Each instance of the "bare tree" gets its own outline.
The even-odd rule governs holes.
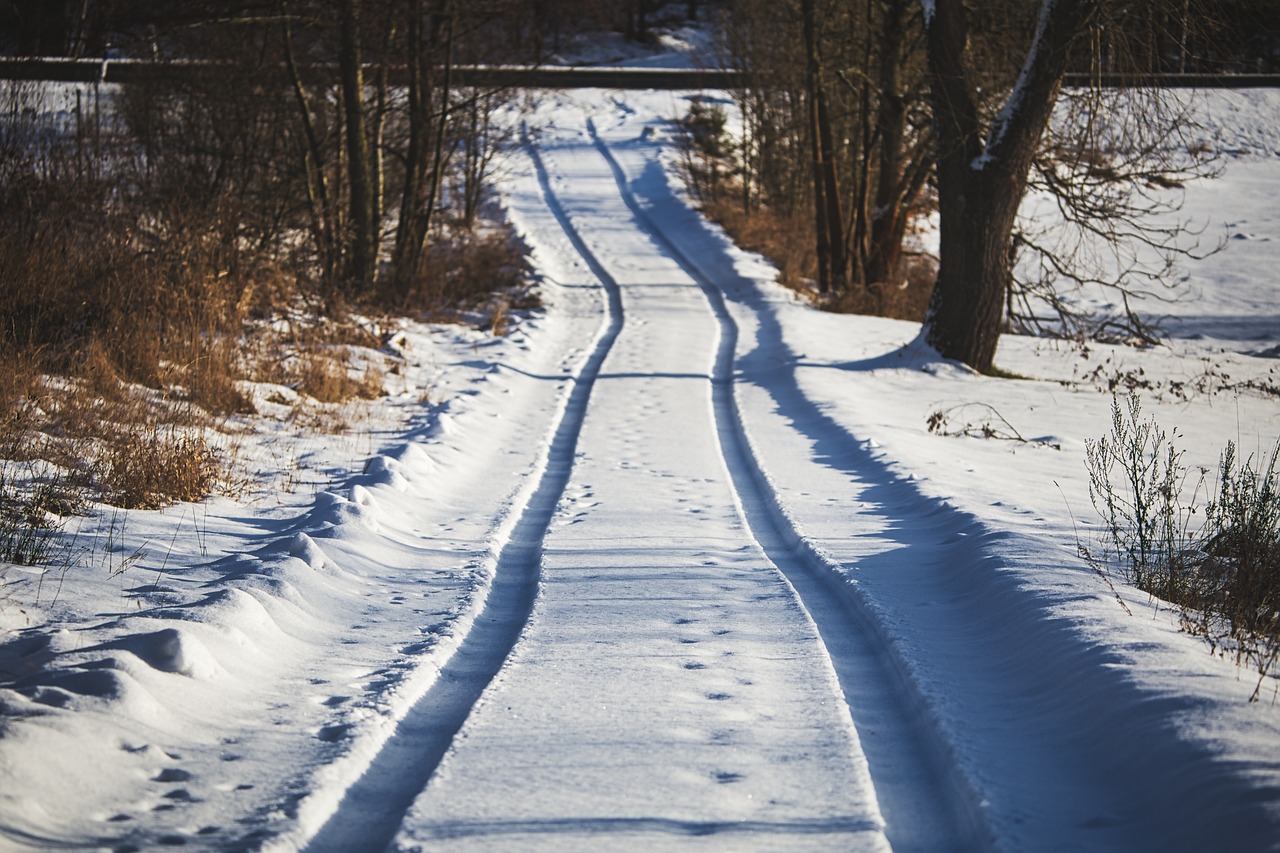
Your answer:
[[[1224,246],[1222,239],[1205,238],[1205,227],[1181,215],[1182,187],[1189,180],[1217,175],[1219,158],[1195,136],[1200,127],[1191,111],[1196,97],[1149,88],[1109,90],[1085,89],[1064,91],[1032,166],[1027,188],[1049,206],[1048,217],[1022,216],[1016,225],[1011,248],[1017,260],[1009,291],[1006,322],[1012,331],[1071,338],[1157,343],[1161,334],[1156,322],[1138,310],[1135,296],[1147,304],[1179,298],[1176,265],[1185,258],[1201,259]],[[1085,308],[1086,301],[1073,298],[1087,289],[1109,293],[1118,308],[1102,314]]]
[[[943,354],[990,372],[1000,333],[1008,326],[1018,330],[1155,342],[1158,333],[1131,303],[1135,295],[1165,297],[1172,267],[1179,258],[1204,254],[1192,222],[1168,218],[1180,205],[1173,191],[1188,179],[1214,174],[1215,159],[1185,136],[1193,125],[1185,96],[1154,86],[1105,91],[1095,87],[1062,93],[1062,78],[1069,67],[1128,72],[1137,78],[1164,63],[1185,68],[1188,41],[1221,24],[1212,0],[1162,0],[1140,5],[1094,0],[1043,0],[1034,30],[1016,51],[1008,36],[1002,42],[1006,54],[1023,58],[1011,84],[1002,84],[996,56],[973,58],[968,37],[968,10],[957,0],[925,1],[927,48],[938,142],[937,181],[941,221],[940,270],[925,325],[926,338]],[[1085,286],[1110,288],[1123,308],[1118,314],[1097,318],[1074,307],[1070,292]],[[1047,227],[1017,215],[1028,189],[1052,199],[1056,213]]]
[[[799,207],[811,225],[819,289],[831,304],[844,304],[854,295],[861,306],[895,290],[903,279],[903,244],[910,219],[921,211],[922,194],[933,163],[918,6],[906,0],[861,0],[852,3],[827,0],[743,0],[733,7],[725,31],[729,62],[747,73],[749,84],[735,94],[744,118],[740,190],[744,208],[761,205],[787,218]]]
[[[812,155],[814,204],[819,272],[818,286],[821,293],[843,292],[847,285],[847,271],[845,229],[836,161],[834,137],[823,72],[823,65],[818,39],[814,0],[801,0],[806,68],[806,102],[810,147]]]
[[[356,286],[371,286],[375,280],[378,251],[374,172],[367,119],[360,11],[360,0],[342,0],[341,9],[339,63],[347,145],[347,167],[350,191],[351,230],[349,278]]]
[[[959,360],[985,373],[992,369],[1012,274],[1011,237],[1029,173],[1061,87],[1073,47],[1089,26],[1101,0],[1045,0],[1020,75],[996,116],[985,120],[967,58],[968,23],[963,0],[922,0],[938,150],[937,179],[940,215],[940,269],[925,326],[926,340],[945,356]]]
[[[404,174],[398,224],[392,260],[392,274],[396,290],[402,297],[408,295],[421,277],[423,252],[432,224],[448,153],[445,139],[449,124],[455,19],[453,0],[438,0],[424,22],[421,0],[412,0],[413,13],[409,33],[409,84],[407,94],[407,140],[403,155]]]

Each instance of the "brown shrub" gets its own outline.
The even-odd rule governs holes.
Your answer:
[[[721,225],[738,246],[769,258],[779,270],[779,282],[785,286],[805,292],[809,283],[817,278],[817,265],[811,239],[812,223],[797,216],[783,217],[765,207],[746,212],[738,201],[724,195],[704,203],[703,211],[711,219]]]
[[[225,337],[202,337],[193,344],[192,359],[185,364],[179,378],[181,383],[186,389],[190,402],[215,415],[240,414],[253,414],[256,410],[251,399],[241,391],[237,383],[243,374],[235,341]]]
[[[527,266],[521,248],[505,233],[486,233],[463,232],[450,238],[434,240],[429,247],[426,268],[433,272],[418,295],[419,307],[433,309],[477,306],[495,292],[519,288],[526,278]]]
[[[812,294],[812,284],[818,273],[812,234],[814,225],[808,217],[783,217],[763,207],[746,213],[738,200],[723,195],[705,202],[703,210],[708,217],[722,226],[738,245],[770,259],[779,270],[778,283],[806,294]],[[822,302],[821,308],[834,312],[880,316],[920,322],[924,319],[936,276],[936,261],[927,255],[911,254],[904,257],[904,284],[898,288],[877,284],[866,286],[855,283],[849,290]]]
[[[337,361],[328,354],[312,351],[304,353],[299,360],[298,375],[302,392],[321,403],[343,403],[355,398],[374,400],[383,395],[383,372],[371,367],[357,378],[353,378],[345,362],[349,353],[340,349],[337,354],[341,361]]]
[[[220,468],[216,455],[201,436],[180,434],[174,427],[163,428],[155,426],[124,432],[112,442],[104,458],[101,479],[107,503],[127,509],[155,509],[176,501],[200,501],[212,491],[218,479]]]
[[[936,261],[927,255],[912,255],[907,257],[904,281],[901,286],[888,286],[881,284],[866,286],[855,285],[848,291],[835,297],[821,306],[825,309],[832,312],[880,316],[923,323],[931,296],[936,275]]]

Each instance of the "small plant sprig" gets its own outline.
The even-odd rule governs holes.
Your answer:
[[[56,511],[62,504],[61,497],[63,475],[56,469],[50,468],[40,476],[33,470],[28,477],[16,477],[8,461],[0,462],[0,562],[31,566],[42,565],[50,561],[57,547],[58,534],[62,527],[61,515]]]
[[[948,436],[964,436],[1011,441],[1022,444],[1041,445],[1060,450],[1059,444],[1042,439],[1027,439],[993,406],[983,403],[971,402],[933,411],[926,419],[928,431],[933,434]]]
[[[1203,469],[1187,503],[1183,496],[1190,473],[1176,444],[1177,430],[1167,434],[1153,419],[1143,418],[1139,398],[1130,395],[1124,405],[1113,396],[1111,432],[1085,445],[1092,503],[1104,522],[1104,547],[1098,555],[1082,547],[1080,552],[1095,570],[1105,574],[1106,566],[1118,564],[1125,581],[1180,608],[1182,629],[1205,639],[1213,652],[1233,655],[1238,665],[1254,667],[1260,677],[1249,701],[1257,701],[1267,676],[1274,672],[1280,654],[1280,439],[1263,465],[1252,456],[1241,462],[1235,443],[1229,441],[1220,457],[1216,485],[1204,507],[1203,523],[1194,524],[1208,472]]]
[[[1120,561],[1125,580],[1176,604],[1188,593],[1187,550],[1191,537],[1191,521],[1197,510],[1194,501],[1187,506],[1180,501],[1188,471],[1182,462],[1183,452],[1176,448],[1177,430],[1168,435],[1154,420],[1143,420],[1140,399],[1130,395],[1124,405],[1113,395],[1111,433],[1095,441],[1086,441],[1086,464],[1089,474],[1089,493],[1094,506],[1104,520],[1109,544]]]

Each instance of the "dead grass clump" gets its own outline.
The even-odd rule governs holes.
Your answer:
[[[721,225],[737,245],[770,259],[779,270],[779,283],[803,293],[812,293],[812,284],[818,274],[812,235],[813,223],[808,217],[782,216],[766,208],[745,212],[740,201],[725,193],[706,200],[702,211],[711,219]],[[833,312],[872,315],[920,322],[924,319],[936,277],[936,260],[924,254],[907,254],[903,261],[903,283],[899,286],[854,284],[849,290],[824,301],[820,307]]]
[[[806,290],[808,284],[817,278],[818,270],[810,236],[812,222],[800,220],[798,216],[784,217],[765,207],[745,212],[741,203],[726,194],[710,198],[703,204],[703,212],[711,219],[721,225],[737,245],[770,259],[779,270],[779,283],[796,290]]]
[[[848,291],[835,297],[821,307],[834,312],[879,316],[916,322],[923,322],[927,311],[937,273],[937,261],[926,255],[909,255],[904,262],[904,278],[902,284],[898,286],[879,284],[864,286],[855,285]]]
[[[57,547],[57,535],[62,527],[61,518],[80,507],[64,499],[63,474],[44,465],[45,470],[38,471],[30,464],[24,473],[16,472],[16,464],[0,459],[0,561],[22,565],[37,565],[47,562]]]
[[[480,305],[494,292],[519,289],[527,277],[527,266],[522,250],[506,232],[484,233],[463,232],[454,236],[433,241],[428,250],[427,269],[434,271],[432,276],[422,283],[422,290],[417,296],[418,303],[427,308],[454,307],[471,308]]]
[[[155,509],[177,501],[200,501],[213,491],[220,475],[220,467],[217,456],[201,435],[183,435],[175,428],[150,427],[125,433],[114,440],[105,454],[101,479],[106,503],[128,509]]]
[[[290,416],[289,421],[299,428],[309,432],[336,435],[347,433],[351,428],[351,424],[344,415],[343,410],[319,405],[300,405],[295,408]]]
[[[289,312],[288,316],[276,318],[281,330],[277,336],[277,342],[304,347],[330,346],[335,347],[359,347],[375,349],[381,346],[380,329],[378,323],[365,320],[350,313],[350,308],[344,305],[331,305],[328,313],[300,312]]]
[[[338,350],[340,361],[325,353],[313,351],[303,354],[299,360],[298,373],[301,391],[321,403],[343,403],[353,399],[376,399],[383,395],[383,372],[373,367],[366,368],[361,375],[353,377],[345,362],[349,354],[344,350]]]
[[[201,339],[195,348],[194,357],[184,365],[179,378],[186,391],[190,402],[215,415],[252,414],[256,411],[252,401],[238,386],[237,381],[242,375],[238,351],[233,341],[224,337]]]
[[[38,359],[29,352],[15,351],[0,359],[0,459],[12,459],[19,454],[26,443],[26,436],[35,417],[32,401],[38,396],[41,386]]]
[[[1143,419],[1138,397],[1129,397],[1125,406],[1114,398],[1111,433],[1085,444],[1092,502],[1104,523],[1104,537],[1099,555],[1082,546],[1081,553],[1103,576],[1110,565],[1117,564],[1125,580],[1181,609],[1183,629],[1206,640],[1212,650],[1254,667],[1260,677],[1251,699],[1258,699],[1263,683],[1280,662],[1280,441],[1265,458],[1240,460],[1234,442],[1229,441],[1220,458],[1217,487],[1208,491],[1202,526],[1192,524],[1203,478],[1188,503],[1182,497],[1189,472],[1175,443],[1177,432],[1167,433],[1152,419]]]
[[[488,327],[491,334],[496,337],[504,337],[510,331],[510,305],[504,300],[496,300],[489,311]]]

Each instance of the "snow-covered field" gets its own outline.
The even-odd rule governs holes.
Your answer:
[[[1187,210],[1228,234],[1226,250],[1187,269],[1189,298],[1151,309],[1177,316],[1168,345],[1144,350],[1006,337],[996,361],[1025,380],[981,378],[926,351],[913,324],[816,312],[773,283],[769,266],[736,248],[688,207],[675,178],[669,119],[688,110],[685,94],[594,92],[543,95],[527,117],[529,144],[512,154],[503,200],[531,250],[547,308],[502,339],[459,328],[406,325],[391,396],[356,414],[343,438],[300,438],[260,421],[237,451],[277,485],[257,501],[179,506],[81,530],[82,559],[61,577],[8,568],[0,604],[0,849],[147,850],[174,844],[213,850],[542,849],[1271,849],[1280,844],[1280,709],[1273,680],[1249,703],[1258,678],[1179,630],[1177,613],[1121,586],[1129,613],[1075,551],[1098,536],[1084,469],[1084,442],[1108,430],[1112,381],[1138,381],[1145,410],[1178,432],[1190,465],[1213,468],[1227,439],[1265,453],[1280,433],[1275,352],[1280,340],[1280,93],[1243,91],[1206,97],[1227,164],[1221,180],[1187,188]],[[1029,442],[930,433],[927,418],[941,410],[956,427],[998,415]]]

